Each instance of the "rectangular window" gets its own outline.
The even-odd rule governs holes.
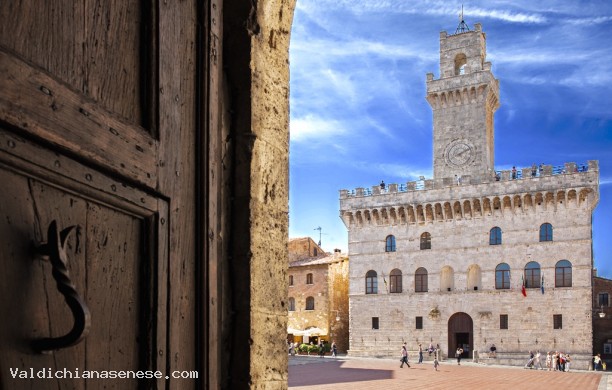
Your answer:
[[[562,315],[558,314],[554,314],[556,315],[553,315],[553,328],[556,329],[562,329]]]
[[[289,275],[289,286],[293,286],[294,285],[293,280],[293,275]]]
[[[500,329],[508,329],[508,315],[506,314],[501,314],[500,317]]]
[[[418,316],[417,318],[416,316],[416,329],[423,329],[423,317]]]
[[[599,293],[598,296],[598,306],[601,307],[608,307],[609,305],[609,294],[607,293]]]
[[[606,343],[604,344],[603,353],[606,354],[612,354],[612,343]]]
[[[372,317],[372,329],[379,329],[379,318],[377,317]]]

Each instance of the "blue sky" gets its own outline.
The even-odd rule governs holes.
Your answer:
[[[290,56],[291,78],[290,111],[290,237],[312,236],[318,242],[319,232],[314,228],[322,227],[322,246],[327,252],[337,248],[347,251],[347,231],[339,217],[339,190],[376,185],[383,179],[387,183],[405,183],[421,176],[432,177],[432,111],[426,100],[426,73],[431,72],[439,78],[439,33],[444,30],[452,34],[458,26],[461,1],[298,0],[291,35]],[[533,1],[499,1],[464,2],[464,19],[472,30],[474,23],[481,23],[487,36],[487,60],[492,62],[492,72],[500,82],[500,107],[495,115],[495,164],[497,170],[530,166],[534,163],[560,165],[566,162],[584,163],[589,160],[600,160],[600,200],[593,217],[594,259],[600,276],[612,278],[612,51],[612,1],[599,0]]]

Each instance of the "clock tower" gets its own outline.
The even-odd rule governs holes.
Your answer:
[[[433,163],[434,179],[452,178],[456,175],[480,178],[493,174],[494,166],[494,113],[499,106],[499,85],[491,71],[491,63],[486,61],[486,37],[479,24],[475,24],[472,32],[462,20],[454,35],[449,35],[444,31],[440,33],[440,77],[435,81],[432,73],[427,73],[427,99],[433,109]]]

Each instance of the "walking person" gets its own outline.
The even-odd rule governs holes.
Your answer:
[[[332,341],[332,347],[331,345],[332,353],[332,357],[337,357],[337,346],[335,342],[336,341]]]
[[[423,349],[421,343],[418,344],[419,350],[418,349],[419,355],[419,359],[418,364],[422,364],[423,360]]]
[[[537,369],[536,365],[539,366],[540,370],[544,370],[543,366],[542,368],[541,358],[541,354],[539,350],[538,350],[535,355],[535,359],[533,365],[534,368]]]
[[[408,362],[408,352],[406,347],[406,343],[404,342],[402,346],[401,354],[402,360],[401,358],[401,363],[400,368],[403,368],[403,365],[406,364],[410,369],[410,366]]]
[[[438,371],[439,362],[438,358],[439,354],[439,349],[436,349],[434,352],[434,361],[433,363],[435,371]]]
[[[460,364],[461,358],[464,351],[459,345],[456,350],[456,352],[455,357],[457,358],[457,362],[459,366]]]
[[[524,367],[525,369],[530,368],[532,368],[534,361],[534,355],[532,351],[529,351],[530,356],[525,366]]]
[[[552,358],[550,350],[547,354],[546,359],[546,366],[548,371],[551,371],[552,369]]]
[[[600,354],[596,354],[598,355],[594,356],[593,363],[594,361],[594,370],[596,371],[600,371],[601,369],[601,356]]]

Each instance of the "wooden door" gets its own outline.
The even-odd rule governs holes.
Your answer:
[[[79,389],[192,388],[196,387],[196,333],[198,328],[197,273],[196,213],[197,161],[205,160],[205,151],[198,146],[198,104],[207,104],[198,94],[197,51],[201,48],[196,29],[199,12],[195,1],[165,2],[132,0],[37,1],[0,1],[0,204],[0,389]],[[74,325],[73,315],[52,274],[52,264],[38,253],[37,247],[49,240],[48,229],[53,220],[60,231],[75,225],[64,246],[70,282],[89,310],[89,327],[81,343],[41,354],[32,349],[32,341],[67,334]],[[163,378],[115,379],[124,371],[161,371]],[[165,379],[173,370],[187,371],[191,379]],[[96,373],[112,378],[87,379]]]
[[[464,350],[463,357],[471,357],[473,352],[473,320],[467,313],[459,312],[454,314],[449,318],[448,325],[448,356],[454,356],[458,346],[461,346]]]

